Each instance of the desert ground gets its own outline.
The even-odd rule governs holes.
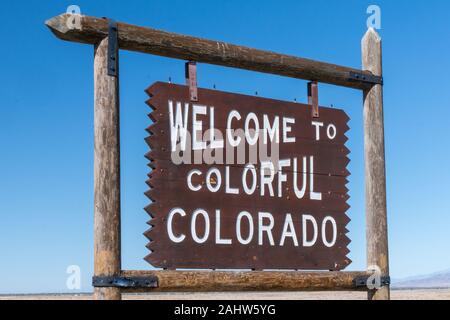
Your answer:
[[[127,294],[123,296],[124,300],[362,300],[366,299],[366,293],[362,292],[299,292],[281,293],[269,292],[239,293],[234,292],[232,293],[166,293],[142,294]],[[413,289],[391,290],[391,300],[450,300],[450,288],[448,289]],[[0,300],[88,300],[92,299],[92,294],[44,294],[40,295],[0,295]]]

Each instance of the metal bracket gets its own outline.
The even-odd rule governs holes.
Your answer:
[[[132,277],[110,276],[104,276],[106,277],[98,276],[93,276],[92,283],[93,287],[107,287],[130,288],[158,288],[158,277]]]
[[[378,84],[383,85],[383,77],[370,74],[370,75],[365,74],[367,73],[357,72],[350,72],[349,75],[349,80],[352,81],[362,81],[371,84]]]
[[[118,77],[118,69],[119,65],[118,60],[119,56],[118,35],[118,28],[117,24],[114,20],[110,19],[108,21],[108,67],[107,65],[108,71],[108,76]]]
[[[193,103],[198,101],[198,97],[197,76],[197,69],[196,62],[192,61],[190,61],[185,64],[185,71],[186,83],[189,87],[190,99]]]
[[[311,81],[313,82],[308,82],[307,89],[308,87],[308,104],[312,106],[312,117],[315,118],[319,118],[319,114],[318,97],[318,85],[317,81]]]
[[[354,286],[356,288],[362,288],[367,287],[367,281],[369,277],[370,276],[365,276],[361,277],[358,277],[353,280]],[[391,281],[389,276],[382,276],[380,279],[380,286],[382,287],[390,285]]]

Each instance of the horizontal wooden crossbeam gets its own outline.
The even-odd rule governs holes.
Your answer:
[[[181,35],[124,23],[118,23],[119,46],[121,49],[185,60],[237,68],[319,82],[359,89],[368,89],[376,83],[382,83],[382,78],[374,75],[370,72],[293,56],[264,51],[217,41],[207,40],[189,36]],[[73,16],[69,14],[64,14],[50,19],[45,23],[57,37],[64,40],[89,44],[97,44],[108,35],[108,19],[86,16],[81,16],[79,27],[70,24]]]
[[[259,291],[367,291],[366,280],[370,275],[366,272],[309,272],[291,271],[287,272],[275,271],[247,271],[243,272],[233,271],[122,271],[121,277],[125,278],[142,280],[146,278],[157,282],[157,285],[122,287],[122,292],[190,292]]]

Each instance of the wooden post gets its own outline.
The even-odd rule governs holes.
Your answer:
[[[160,271],[122,271],[122,276],[128,278],[143,278],[156,277],[158,285],[156,288],[147,287],[135,288],[124,288],[123,291],[128,293],[135,292],[231,292],[235,291],[246,292],[264,291],[279,292],[306,291],[365,291],[367,287],[359,285],[360,281],[364,284],[366,279],[371,275],[366,272],[347,272],[341,271],[327,272],[273,271],[184,271],[179,270],[175,271],[168,270]]]
[[[118,78],[107,75],[108,47],[108,37],[95,46],[94,71],[95,95],[95,119],[94,186],[95,199],[94,218],[94,276],[112,276],[120,274],[121,270],[120,227],[120,155],[119,122],[119,87]],[[121,300],[120,288],[94,288],[94,298],[98,300]]]
[[[368,267],[377,266],[380,270],[382,276],[389,276],[388,249],[387,220],[386,191],[385,160],[383,105],[383,90],[382,85],[375,85],[370,89],[364,91],[364,136],[365,158],[366,202],[367,246],[367,257]],[[382,56],[381,39],[374,29],[370,28],[366,33],[362,41],[363,69],[369,71],[378,76],[382,76]],[[388,300],[390,297],[390,291],[389,286],[385,286],[377,290],[370,290],[367,297],[371,300]]]

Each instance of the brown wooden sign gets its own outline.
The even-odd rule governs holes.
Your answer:
[[[145,259],[153,266],[168,269],[186,268],[223,269],[282,269],[341,270],[351,262],[347,257],[349,240],[346,227],[350,220],[345,214],[348,209],[347,168],[349,150],[345,147],[348,116],[341,110],[321,107],[319,118],[312,118],[311,106],[302,104],[202,89],[198,89],[198,101],[192,102],[189,87],[158,82],[146,90],[151,97],[147,102],[153,110],[149,116],[154,123],[147,129],[150,135],[146,140],[152,150],[145,156],[150,160],[151,171],[148,182],[150,189],[146,194],[153,202],[145,209],[152,218],[149,223],[152,228],[144,234],[151,240],[147,247],[152,251]]]

